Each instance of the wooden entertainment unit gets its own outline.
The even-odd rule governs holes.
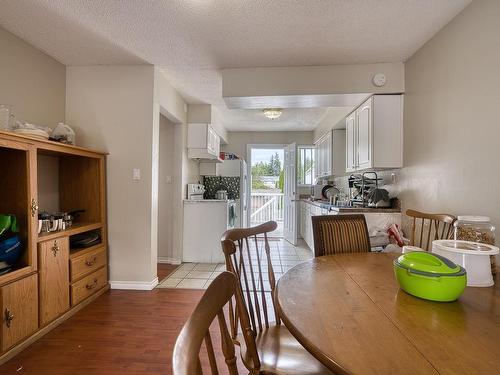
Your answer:
[[[94,151],[79,147],[17,135],[12,133],[0,131],[0,214],[14,214],[17,219],[20,237],[24,247],[24,255],[11,271],[0,276],[0,364],[11,358],[21,350],[65,320],[108,289],[108,261],[106,218],[106,153]],[[69,229],[38,234],[39,186],[38,180],[40,159],[48,156],[55,166],[56,182],[51,196],[56,202],[61,212],[84,210]],[[81,249],[70,247],[70,236],[90,231],[100,231],[100,244]]]

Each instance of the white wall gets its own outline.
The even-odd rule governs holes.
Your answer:
[[[154,74],[152,66],[142,65],[138,66],[105,66],[67,67],[66,119],[68,123],[75,127],[80,145],[110,152],[107,161],[107,180],[108,226],[110,258],[110,283],[133,282],[141,282],[145,285],[154,281],[151,267],[152,247],[151,234],[152,222],[151,217],[153,113],[153,86]],[[136,182],[132,181],[132,168],[139,168],[141,172],[141,180]]]
[[[65,119],[65,103],[66,67],[62,64],[0,27],[0,103],[12,105],[17,120],[53,127]]]
[[[473,1],[469,6],[417,52],[406,64],[406,89],[404,113],[405,138],[404,147],[404,168],[401,172],[399,185],[404,208],[413,208],[425,211],[488,215],[496,225],[500,225],[500,201],[497,196],[500,183],[498,152],[500,141],[500,131],[498,111],[500,103],[500,50],[499,46],[500,36],[500,1],[494,0]]]

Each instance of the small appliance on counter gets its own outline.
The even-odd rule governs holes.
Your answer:
[[[417,251],[403,254],[394,261],[394,269],[395,275],[402,289],[407,293],[420,298],[440,302],[448,302],[455,301],[463,292],[467,283],[467,273],[465,269],[445,257],[427,252]]]
[[[187,199],[190,200],[204,200],[205,186],[201,184],[187,184]]]
[[[216,199],[219,200],[227,200],[228,198],[228,194],[227,190],[218,190],[216,193]]]

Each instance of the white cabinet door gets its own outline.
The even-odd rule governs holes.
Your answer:
[[[356,170],[356,113],[353,113],[346,118],[346,172],[352,172]]]
[[[215,137],[216,135],[212,128],[209,125],[207,128],[207,149],[209,153],[215,154]]]
[[[357,169],[372,168],[372,104],[372,100],[370,99],[362,105],[356,112],[357,122]]]
[[[324,140],[324,174],[325,176],[329,176],[333,175],[332,166],[332,131],[330,131],[325,135]]]

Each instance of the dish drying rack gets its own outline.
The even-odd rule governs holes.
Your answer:
[[[379,178],[376,172],[365,172],[362,174],[351,174],[348,179],[349,187],[349,191],[351,206],[356,206],[367,207],[368,202],[367,198],[371,191],[378,188],[378,182],[383,180]],[[354,189],[355,189],[359,192],[354,196]],[[375,178],[369,178],[365,175],[371,175]]]

